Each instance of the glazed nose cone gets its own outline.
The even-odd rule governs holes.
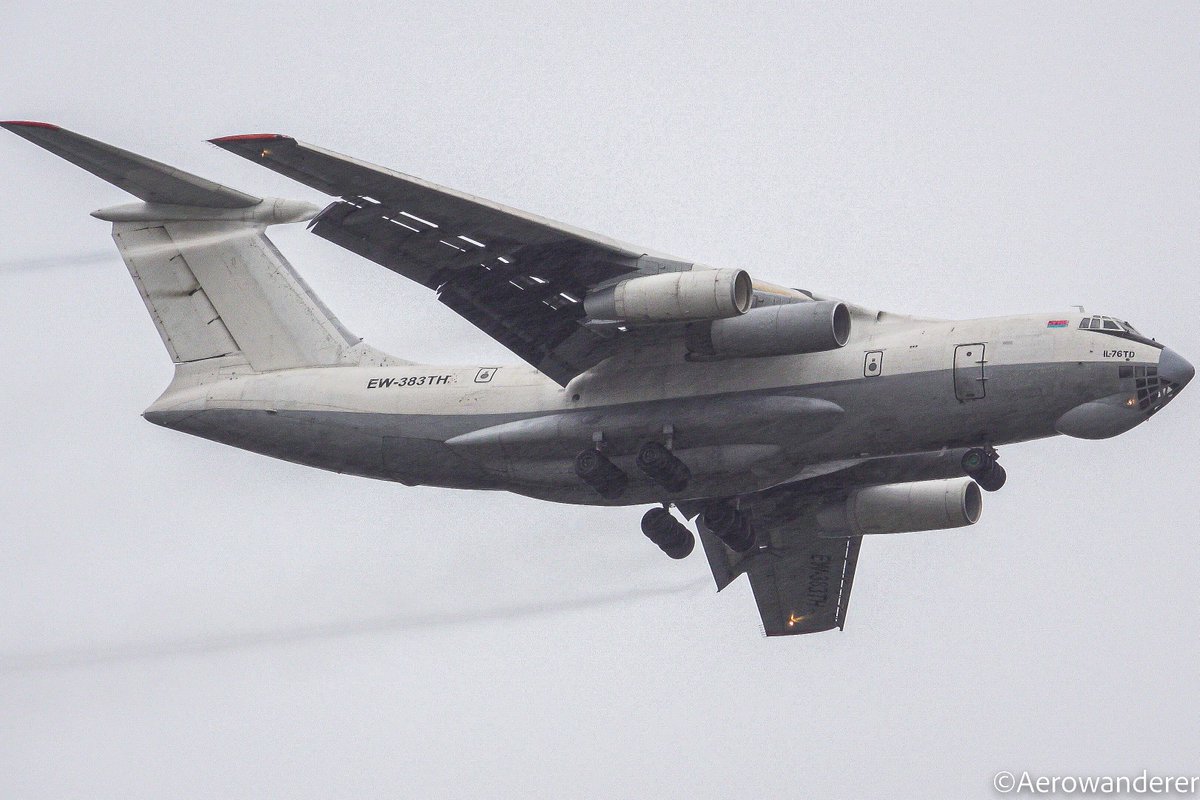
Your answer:
[[[1180,355],[1169,348],[1164,348],[1161,353],[1158,368],[1158,374],[1160,379],[1170,384],[1179,384],[1175,391],[1183,388],[1195,375],[1195,367]]]

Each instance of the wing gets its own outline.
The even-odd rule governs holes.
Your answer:
[[[744,556],[734,553],[712,534],[701,527],[700,537],[719,589],[723,588],[739,574],[747,574],[767,637],[820,632],[844,626],[861,541],[861,537],[823,538],[795,524],[769,523],[754,520],[759,547]]]
[[[436,291],[445,304],[561,385],[614,353],[623,332],[612,326],[584,326],[583,298],[592,289],[633,273],[646,274],[691,269],[690,265],[597,235],[274,134],[215,138],[212,143],[340,199],[326,208],[311,224],[312,232]]]
[[[815,513],[827,500],[844,499],[852,488],[910,481],[942,479],[961,476],[961,461],[965,448],[818,464],[803,470],[798,480],[738,498],[741,511],[748,514],[756,535],[756,546],[746,554],[735,554],[698,521],[699,533],[719,592],[742,573],[748,576],[767,636],[809,633],[844,627],[862,537],[828,537],[819,535]],[[688,517],[698,515],[704,503],[692,500],[677,505]]]

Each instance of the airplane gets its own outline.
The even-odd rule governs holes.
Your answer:
[[[980,519],[984,491],[997,491],[1007,480],[996,447],[1060,434],[1096,440],[1123,434],[1163,409],[1195,376],[1191,363],[1118,317],[1077,313],[1030,314],[970,320],[927,319],[883,311],[647,250],[274,134],[229,135],[210,142],[335,198],[327,206],[249,195],[47,123],[9,121],[0,126],[87,170],[141,200],[92,212],[105,222],[175,366],[173,381],[143,416],[157,425],[295,463],[404,484],[510,492],[555,502],[602,506],[653,505],[640,523],[644,535],[674,560],[690,555],[698,537],[674,514],[693,521],[719,591],[745,573],[768,637],[843,629],[863,536],[965,527]],[[440,301],[513,352],[526,363],[443,367],[414,363],[378,351],[347,331],[264,234],[270,225],[293,223],[432,290]]]

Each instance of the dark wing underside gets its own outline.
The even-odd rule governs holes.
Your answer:
[[[811,476],[738,498],[742,512],[748,514],[756,535],[756,547],[745,555],[734,553],[700,525],[700,535],[719,591],[741,574],[747,575],[768,636],[810,633],[844,627],[862,537],[821,537],[818,533],[814,512],[827,502],[842,501],[853,488],[909,481],[944,479],[961,475],[961,461],[965,448],[867,459],[855,459],[816,466]],[[689,517],[700,512],[701,502],[679,504]]]
[[[644,257],[644,251],[598,235],[442,187],[281,136],[254,135],[213,140],[215,144],[340,199],[325,209],[311,224],[312,232],[436,291],[441,301],[561,385],[614,353],[621,334],[616,328],[584,327],[583,299],[591,289],[626,275],[687,269],[690,265],[668,259]]]
[[[761,547],[744,556],[732,552],[707,530],[701,530],[701,539],[720,590],[740,574],[747,574],[767,636],[792,635],[824,631],[844,626],[861,541],[861,537],[829,539],[793,527],[765,525],[756,521],[756,532]]]

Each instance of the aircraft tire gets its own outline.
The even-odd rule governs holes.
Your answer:
[[[647,442],[640,447],[636,457],[637,468],[672,493],[682,492],[687,486],[692,476],[688,466],[663,445],[657,442]]]
[[[983,490],[990,492],[994,492],[1003,487],[1006,481],[1006,472],[1003,467],[993,462],[991,469],[985,475],[975,478],[976,481]]]
[[[578,477],[591,486],[604,499],[615,499],[623,493],[628,483],[628,477],[601,452],[593,448],[580,452],[576,458],[574,468]]]
[[[655,507],[646,512],[641,523],[642,532],[671,558],[676,560],[685,558],[694,550],[695,538],[691,531],[681,523],[665,508]]]
[[[703,510],[702,523],[728,547],[735,552],[741,553],[750,550],[756,542],[756,536],[746,516],[729,503],[720,502],[711,504]]]
[[[997,462],[995,454],[981,448],[972,448],[963,455],[961,463],[964,472],[976,481],[983,490],[990,492],[998,491],[1006,483],[1006,471]]]

